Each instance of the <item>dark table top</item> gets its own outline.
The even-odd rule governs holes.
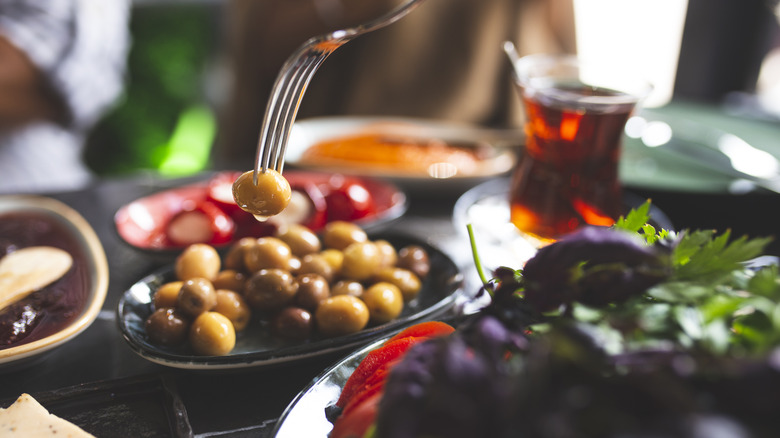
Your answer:
[[[78,337],[47,354],[39,361],[21,369],[0,374],[0,401],[10,401],[25,392],[56,404],[57,399],[67,398],[69,406],[51,410],[55,413],[95,416],[97,411],[91,404],[104,403],[95,394],[104,395],[106,402],[122,398],[136,401],[118,403],[115,408],[128,414],[128,429],[111,430],[110,436],[166,436],[189,433],[187,428],[171,431],[166,428],[176,421],[176,407],[185,413],[194,436],[267,436],[276,420],[301,389],[345,353],[338,353],[279,367],[210,372],[173,369],[152,363],[136,355],[125,343],[117,327],[115,313],[121,295],[131,284],[171,261],[152,258],[123,244],[114,231],[112,217],[119,207],[137,198],[182,183],[147,175],[119,180],[102,180],[83,190],[49,195],[79,211],[95,230],[102,242],[109,263],[110,279],[107,298],[98,319]],[[735,234],[773,235],[780,227],[780,195],[763,193],[738,196],[722,195],[692,195],[683,193],[651,191],[628,187],[636,194],[653,199],[653,203],[669,216],[676,228],[731,228]],[[442,195],[409,196],[409,209],[405,215],[386,226],[431,242],[446,253],[463,269],[467,288],[477,287],[468,239],[452,225],[452,215],[458,192]],[[120,414],[106,403],[100,414],[115,417]],[[138,432],[138,422],[150,422],[148,431]],[[166,409],[156,408],[143,397],[151,397]],[[769,251],[778,254],[774,244]]]

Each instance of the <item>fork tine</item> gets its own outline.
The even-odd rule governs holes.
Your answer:
[[[264,117],[255,160],[254,183],[257,184],[259,172],[272,168],[281,174],[283,169],[287,143],[303,95],[313,75],[325,59],[340,46],[362,34],[381,28],[395,22],[407,14],[424,0],[408,0],[407,2],[386,14],[378,18],[351,29],[342,30],[308,40],[285,62],[274,84]]]
[[[257,184],[257,174],[271,167],[271,162],[279,161],[276,157],[278,150],[277,141],[280,118],[284,112],[285,100],[291,76],[286,74],[280,75],[273,89],[272,95],[268,102],[259,140],[255,162],[254,183]]]
[[[286,111],[282,118],[282,125],[278,131],[279,135],[277,144],[279,148],[276,162],[273,168],[282,174],[284,163],[284,159],[289,138],[290,133],[303,95],[315,71],[317,70],[329,53],[320,52],[315,55],[310,56],[304,69],[302,69],[289,93],[290,101],[285,105]]]
[[[269,133],[273,119],[269,119],[268,115],[276,112],[275,108],[277,107],[278,93],[274,93],[268,103],[266,110],[266,115],[261,130],[261,134],[258,142],[258,146],[255,160],[254,177],[254,183],[257,184],[257,175],[260,171],[264,172],[268,168],[270,148],[269,147]]]
[[[285,125],[285,121],[289,116],[291,107],[296,106],[294,100],[298,95],[301,81],[305,80],[305,76],[313,74],[311,67],[312,59],[308,52],[307,47],[303,47],[294,56],[290,58],[277,79],[267,106],[259,140],[255,164],[254,180],[257,184],[257,174],[271,168],[279,171],[283,162],[279,145],[282,140],[282,133]],[[295,67],[301,63],[305,68]]]
[[[281,173],[284,159],[283,150],[286,139],[284,134],[289,123],[290,114],[295,112],[298,105],[301,85],[310,69],[310,58],[307,58],[302,61],[303,67],[298,69],[291,75],[290,80],[285,89],[285,97],[281,105],[274,134],[274,161],[269,163],[275,170]]]

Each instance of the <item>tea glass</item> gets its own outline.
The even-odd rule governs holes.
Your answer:
[[[512,222],[524,236],[529,237],[540,247],[585,224],[609,226],[624,212],[618,169],[622,137],[626,122],[641,100],[650,93],[653,87],[638,74],[613,68],[605,70],[583,62],[573,55],[530,55],[514,61],[515,80],[523,105],[525,116],[524,125],[526,144],[511,177],[510,198],[510,216]]]

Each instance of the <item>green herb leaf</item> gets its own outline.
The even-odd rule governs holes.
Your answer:
[[[714,231],[696,231],[684,233],[673,254],[673,262],[676,268],[672,278],[679,281],[692,280],[705,283],[715,283],[733,271],[742,268],[743,263],[762,254],[766,246],[772,240],[768,238],[749,239],[744,236],[729,243],[730,232],[726,231],[722,235],[714,236]]]
[[[770,265],[757,271],[748,281],[747,287],[750,292],[759,295],[776,299],[780,299],[780,278],[777,265]]]
[[[675,308],[674,315],[678,324],[679,324],[685,334],[694,340],[700,340],[703,336],[703,319],[699,309],[689,306],[679,306]]]
[[[649,221],[650,200],[646,200],[641,206],[632,209],[625,217],[621,216],[616,222],[613,227],[619,229],[635,233],[637,233],[644,228]]]
[[[658,230],[649,223],[650,202],[648,201],[619,219],[612,228],[622,232],[636,233],[644,239],[648,245],[662,245],[664,251],[670,251],[671,274],[666,280],[623,302],[612,302],[605,306],[589,307],[575,301],[563,311],[544,315],[546,322],[552,323],[557,319],[573,319],[581,324],[587,324],[614,351],[619,344],[624,349],[674,345],[681,348],[698,348],[721,354],[763,354],[780,344],[780,268],[774,265],[753,267],[748,263],[763,254],[771,238],[750,238],[743,236],[734,240],[728,230],[720,234],[713,230],[685,230],[679,233],[664,229]],[[517,270],[513,279],[504,272],[504,278],[514,282],[517,291],[523,291],[523,270]],[[581,277],[587,274],[587,263],[574,266],[570,274]],[[605,276],[592,276],[594,282],[601,278],[613,278]],[[609,283],[602,287],[608,289]]]

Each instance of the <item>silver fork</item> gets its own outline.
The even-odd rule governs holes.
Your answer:
[[[326,58],[337,49],[349,41],[361,35],[379,29],[395,22],[403,17],[425,0],[409,0],[382,16],[355,27],[336,31],[309,39],[290,56],[283,66],[275,82],[267,105],[257,149],[253,179],[256,185],[259,173],[271,168],[281,173],[283,169],[285,152],[290,133],[297,113],[300,102],[313,75]]]

